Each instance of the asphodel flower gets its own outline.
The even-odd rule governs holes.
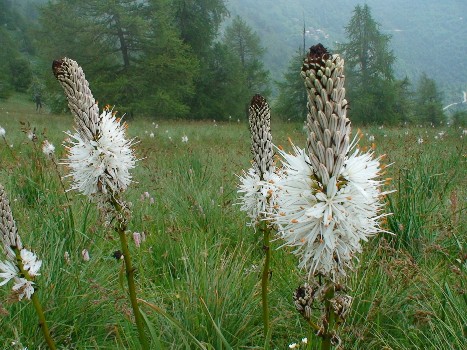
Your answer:
[[[311,164],[315,170],[316,175],[322,184],[326,185],[332,176],[340,174],[349,145],[350,137],[350,121],[346,115],[348,102],[345,98],[345,91],[344,60],[337,55],[330,55],[322,45],[319,44],[310,48],[310,52],[304,62],[301,73],[304,79],[308,97],[307,134],[307,146]]]
[[[300,257],[299,267],[306,269],[310,277],[319,274],[336,280],[346,275],[346,270],[351,269],[357,253],[362,251],[361,243],[382,230],[379,225],[380,211],[383,205],[381,187],[383,182],[378,180],[381,171],[380,158],[375,158],[372,150],[366,153],[360,152],[356,146],[357,138],[350,144],[350,122],[346,114],[347,106],[344,84],[344,61],[337,55],[330,55],[321,44],[311,48],[303,66],[302,73],[308,94],[307,141],[307,148],[303,150],[294,146],[292,155],[280,150],[283,161],[283,174],[277,184],[276,201],[277,213],[273,215],[281,237],[285,241],[283,245],[295,248],[294,253]]]
[[[82,69],[75,61],[65,58],[53,62],[53,70],[56,77],[64,89],[68,102],[69,107],[76,119],[75,133],[67,135],[71,138],[68,148],[68,159],[63,162],[70,168],[70,175],[73,179],[72,188],[97,201],[105,201],[115,194],[124,191],[132,181],[130,170],[134,168],[136,160],[132,148],[133,140],[127,140],[125,136],[126,124],[116,117],[109,105],[99,115],[99,108],[92,94]]]
[[[251,219],[253,225],[273,211],[274,199],[275,184],[279,178],[276,172],[276,168],[274,164],[274,153],[270,128],[270,109],[266,99],[257,93],[251,100],[249,111],[249,122],[252,145],[251,149],[253,157],[252,166],[239,177],[240,181],[238,192],[241,194],[241,210],[245,211]]]
[[[0,184],[0,231],[3,250],[8,260],[0,261],[0,278],[4,278],[0,282],[0,286],[6,285],[11,280],[15,280],[12,289],[17,295],[20,301],[25,297],[29,300],[34,293],[33,280],[38,274],[43,261],[37,259],[36,254],[22,247],[20,236],[18,234],[16,226],[4,188]]]
[[[2,243],[2,248],[8,259],[8,260],[13,261],[16,259],[16,255],[15,250],[21,251],[23,247],[20,236],[19,237],[15,221],[13,217],[10,205],[4,187],[0,184],[0,231]]]

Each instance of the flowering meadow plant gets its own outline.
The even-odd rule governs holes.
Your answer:
[[[257,216],[272,223],[277,229],[282,246],[291,247],[299,259],[298,268],[306,270],[308,282],[294,291],[294,304],[318,336],[322,337],[322,349],[330,349],[331,345],[339,345],[341,341],[336,331],[351,307],[352,297],[346,294],[346,278],[362,250],[362,243],[383,230],[380,226],[381,212],[384,205],[382,199],[386,193],[382,189],[383,182],[379,178],[384,168],[381,163],[381,157],[375,157],[373,150],[362,152],[358,147],[358,136],[351,141],[351,122],[347,116],[348,102],[345,97],[344,60],[337,54],[331,54],[319,43],[310,48],[301,71],[308,97],[307,108],[308,112],[305,127],[307,134],[307,147],[302,149],[292,144],[293,153],[288,153],[282,149],[278,150],[282,166],[273,181],[257,175],[258,164],[263,164],[265,157],[256,159],[248,181],[243,181],[244,203],[243,209],[249,208],[251,213],[258,211],[263,214]],[[273,205],[269,208],[261,203],[261,198],[273,198],[275,201],[262,201]],[[318,310],[321,314],[315,322],[312,310]]]
[[[120,197],[132,181],[131,170],[135,167],[136,159],[132,148],[133,140],[125,139],[126,124],[122,122],[121,118],[117,118],[111,108],[107,105],[101,113],[92,94],[82,69],[77,62],[68,58],[63,58],[53,62],[52,68],[55,76],[63,88],[67,98],[69,107],[74,116],[75,122],[75,133],[68,133],[70,140],[68,148],[68,157],[63,163],[68,166],[73,182],[70,188],[78,191],[97,203],[98,207],[110,222],[115,222],[115,231],[118,233],[122,250],[119,255],[124,261],[128,286],[128,292],[136,323],[140,343],[143,350],[149,349],[149,343],[145,332],[142,315],[138,305],[134,277],[135,271],[133,267],[128,246],[127,229],[131,213],[129,204]],[[86,249],[82,251],[83,261],[89,261],[89,253]]]
[[[300,257],[299,268],[305,268],[310,278],[316,275],[325,276],[333,280],[339,280],[345,277],[348,270],[352,268],[356,254],[362,251],[361,243],[382,230],[379,225],[380,212],[384,204],[381,200],[385,193],[381,189],[383,182],[378,179],[381,173],[380,157],[374,157],[373,151],[361,152],[357,146],[358,137],[350,142],[350,121],[347,117],[348,102],[345,98],[345,90],[344,61],[337,55],[332,55],[320,44],[311,48],[302,68],[302,74],[308,94],[307,141],[307,149],[301,149],[293,145],[293,154],[278,150],[282,158],[283,173],[276,185],[276,211],[273,216],[284,245],[294,248],[294,253]]]
[[[73,183],[71,188],[101,203],[109,200],[110,197],[126,190],[132,179],[130,172],[135,166],[136,160],[132,148],[133,140],[127,140],[125,136],[126,125],[121,119],[116,117],[112,109],[107,105],[100,114],[98,106],[90,90],[82,68],[74,60],[64,58],[53,62],[53,71],[56,77],[63,87],[68,100],[68,105],[75,118],[75,133],[68,134],[70,141],[68,147],[68,157],[64,162],[69,168]]]
[[[279,179],[274,162],[274,151],[270,126],[270,109],[268,104],[262,95],[257,94],[252,98],[249,109],[249,122],[251,138],[251,152],[253,156],[252,165],[243,175],[239,177],[240,181],[238,192],[240,192],[241,210],[245,211],[251,220],[251,224],[256,224],[262,219],[266,217],[273,211],[274,203],[274,183]]]
[[[53,350],[56,349],[46,322],[44,312],[40,302],[36,294],[36,287],[35,278],[40,275],[39,271],[42,265],[42,261],[38,259],[35,253],[25,248],[18,233],[16,225],[5,190],[0,184],[0,231],[1,247],[8,260],[0,261],[0,286],[4,286],[12,280],[14,283],[12,289],[13,298],[20,302],[24,299],[32,301],[39,319],[39,323],[49,348]]]

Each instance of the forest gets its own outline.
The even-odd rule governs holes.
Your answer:
[[[374,6],[379,12],[375,14],[371,6],[355,5],[345,2],[325,11],[326,16],[318,16],[301,1],[292,1],[286,9],[277,3],[220,0],[84,1],[19,1],[1,0],[0,5],[0,44],[4,49],[0,54],[0,99],[5,99],[16,91],[40,97],[49,111],[57,114],[66,110],[66,103],[50,71],[50,62],[59,57],[70,57],[78,61],[93,80],[93,89],[103,103],[112,102],[116,108],[130,116],[141,116],[158,119],[213,119],[218,120],[245,119],[249,99],[256,93],[266,96],[273,106],[272,114],[285,120],[301,120],[305,117],[303,84],[298,73],[308,47],[320,41],[331,50],[342,54],[351,64],[347,66],[347,80],[358,88],[350,90],[353,117],[356,123],[398,125],[404,123],[466,123],[467,104],[462,102],[462,91],[467,90],[463,60],[449,61],[459,54],[442,55],[446,40],[432,54],[441,56],[426,60],[410,61],[407,51],[411,41],[403,42],[386,28],[403,28],[403,18],[389,20],[390,9],[376,0]],[[441,62],[452,69],[443,71],[443,80],[433,73],[433,67]],[[462,29],[449,40],[457,43],[455,50],[463,51]],[[437,8],[434,4],[423,14],[434,19]],[[450,10],[461,14],[464,8],[454,2]],[[444,28],[443,35],[450,35],[454,25]],[[420,33],[427,30],[416,17]],[[346,16],[339,19],[341,6]],[[359,50],[365,52],[365,57],[356,55]],[[414,56],[422,49],[417,47]],[[396,12],[395,17],[404,16]]]

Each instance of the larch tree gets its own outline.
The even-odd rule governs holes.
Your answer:
[[[224,43],[229,47],[231,51],[240,61],[244,75],[246,79],[246,87],[250,96],[258,93],[266,96],[269,92],[269,85],[268,83],[269,73],[264,67],[262,60],[265,50],[261,45],[260,37],[256,34],[240,16],[236,16],[230,25],[226,28],[224,36]]]
[[[398,113],[399,98],[406,98],[399,90],[405,85],[397,83],[394,76],[393,65],[395,61],[395,57],[389,46],[391,36],[381,32],[380,26],[373,18],[369,6],[365,4],[364,6],[357,5],[354,10],[354,14],[346,28],[348,42],[340,45],[339,49],[346,62],[346,77],[351,88],[348,92],[349,99],[352,103],[349,112],[355,122],[370,123],[385,123],[394,124],[405,118]]]
[[[42,27],[41,34],[42,56],[50,60],[59,57],[67,56],[79,61],[89,76],[93,76],[93,90],[101,101],[113,101],[117,103],[116,108],[129,114],[137,113],[155,116],[182,117],[188,115],[187,99],[193,94],[193,81],[198,69],[198,61],[187,45],[183,43],[178,30],[173,20],[174,14],[170,3],[166,0],[139,1],[135,0],[101,1],[95,0],[69,1],[61,0],[43,5],[40,21]],[[184,69],[188,66],[193,68],[184,75]],[[53,40],[50,40],[50,33],[54,33]]]

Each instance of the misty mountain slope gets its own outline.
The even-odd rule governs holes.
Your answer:
[[[370,0],[365,2],[371,7],[373,17],[381,26],[381,31],[392,35],[391,46],[397,58],[395,69],[398,77],[408,76],[414,83],[422,71],[426,72],[428,76],[437,80],[444,92],[446,101],[456,101],[462,98],[461,91],[467,89],[467,1],[461,0],[408,0]],[[334,0],[331,5],[326,0],[290,0],[284,1],[262,0],[229,0],[227,4],[232,16],[239,14],[261,36],[263,45],[268,51],[265,60],[267,65],[276,79],[280,78],[291,56],[299,47],[303,46],[303,20],[306,25],[306,48],[320,41],[332,49],[337,42],[345,41],[345,27],[351,18],[355,5],[365,3],[353,0]]]

